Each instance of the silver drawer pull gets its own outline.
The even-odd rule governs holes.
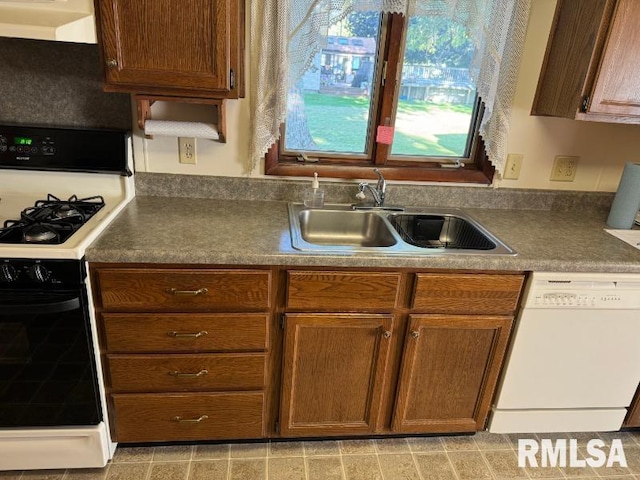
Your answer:
[[[208,335],[208,331],[202,331],[191,333],[182,333],[175,331],[169,331],[171,332],[167,332],[167,335],[171,337],[178,338],[197,338],[202,337]]]
[[[195,378],[206,375],[209,373],[207,369],[203,369],[196,373],[185,373],[177,371],[172,371],[168,372],[169,374],[170,375],[179,378]]]
[[[168,288],[167,287],[166,292],[173,295],[179,295],[192,296],[203,295],[208,293],[208,289],[203,287],[196,290],[179,290],[175,288]]]
[[[207,415],[201,415],[200,417],[192,419],[186,419],[179,416],[175,416],[171,418],[172,421],[180,423],[199,423],[209,418]]]

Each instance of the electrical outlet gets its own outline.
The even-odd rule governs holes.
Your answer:
[[[196,154],[196,139],[192,137],[178,137],[179,149],[179,159],[180,163],[187,164],[196,164],[197,159]]]
[[[508,154],[507,157],[505,168],[503,176],[504,179],[510,179],[515,180],[519,178],[521,168],[524,155],[520,154]]]
[[[554,162],[550,178],[551,181],[559,181],[572,182],[574,181],[578,162],[580,157],[576,156],[556,156]]]

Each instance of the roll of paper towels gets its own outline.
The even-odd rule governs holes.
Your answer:
[[[631,162],[626,162],[621,179],[606,223],[611,227],[618,229],[630,229],[632,226],[640,208],[640,164]]]
[[[219,140],[219,133],[216,125],[212,124],[195,122],[166,121],[162,120],[150,120],[145,121],[145,135],[175,136],[176,137],[192,137]]]

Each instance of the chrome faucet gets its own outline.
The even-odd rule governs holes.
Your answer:
[[[365,190],[367,190],[372,194],[374,201],[375,207],[383,207],[384,205],[386,188],[386,181],[381,173],[377,167],[372,170],[377,174],[378,178],[377,184],[375,189],[370,185],[366,182],[361,182],[358,187],[360,191],[356,194],[356,198],[361,199],[365,199]]]

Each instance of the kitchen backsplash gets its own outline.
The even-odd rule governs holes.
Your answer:
[[[427,185],[389,184],[387,188],[386,205],[398,205],[536,210],[604,212],[610,209],[614,194],[606,192],[570,191],[476,187]],[[301,202],[304,190],[309,187],[311,181],[274,179],[186,175],[137,172],[136,177],[136,196],[156,196],[209,198],[223,200],[256,200]],[[322,181],[321,186],[325,191],[325,203],[356,203],[357,183]]]
[[[130,95],[103,92],[98,49],[97,45],[5,38],[0,38],[0,123],[31,125],[80,127],[87,128],[113,128],[130,130],[132,121]]]

